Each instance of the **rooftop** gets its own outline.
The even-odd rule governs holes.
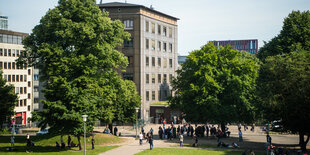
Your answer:
[[[120,8],[121,7],[128,7],[139,8],[143,8],[149,11],[153,12],[166,16],[175,20],[179,20],[179,18],[174,17],[158,11],[153,9],[154,8],[149,8],[145,6],[136,4],[125,3],[117,2],[113,2],[109,3],[104,3],[98,4],[99,7],[112,8],[116,7]]]

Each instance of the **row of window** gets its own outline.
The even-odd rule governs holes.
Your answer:
[[[15,87],[15,93],[18,94],[27,94],[27,87]],[[30,98],[30,97],[31,96],[27,97]],[[28,93],[28,95],[29,95],[29,94]]]
[[[168,36],[167,35],[171,38],[172,38],[172,29],[170,26],[168,29],[168,35],[167,32],[167,28],[166,26],[162,26],[158,24],[156,24],[152,22],[151,23],[151,25],[150,22],[148,21],[146,21],[145,26],[145,30],[146,32],[150,32],[154,34],[157,32],[158,35]],[[150,29],[150,24],[151,26],[151,27]]]
[[[155,57],[152,57],[151,61],[152,67],[155,67],[156,65],[155,59],[156,59]],[[157,62],[157,66],[160,67],[161,67],[162,60],[161,58],[157,58]],[[167,58],[163,58],[163,67],[166,68],[167,68]],[[149,67],[149,63],[150,61],[148,56],[146,56],[146,67]],[[169,67],[172,68],[173,66],[173,60],[171,59],[169,59]]]
[[[18,100],[16,104],[16,107],[20,107],[27,106],[27,99],[21,99],[23,100]]]
[[[13,49],[0,48],[0,56],[6,56],[19,57],[21,55],[22,57],[23,53],[23,50]]]
[[[27,69],[27,65],[19,66],[14,62],[4,62],[0,61],[0,69]]]
[[[166,100],[166,98],[167,98],[169,94],[169,90],[159,90],[157,96],[158,94],[158,98],[159,102],[161,100]],[[155,101],[156,96],[155,95],[156,91],[152,91],[151,93],[151,97],[152,101]],[[146,101],[150,101],[150,91],[146,91]]]
[[[159,84],[162,83],[162,74],[158,74],[157,77],[157,81]],[[154,85],[155,84],[156,74],[152,74],[151,77],[151,81]],[[146,74],[146,84],[149,84],[150,82],[150,74]],[[167,82],[167,74],[163,74],[163,82]],[[172,76],[173,78],[172,74],[169,74],[169,82],[173,81],[172,80]]]
[[[8,75],[4,74],[3,77],[3,78],[9,82],[26,82],[27,80],[27,75]]]
[[[1,34],[0,35],[0,43],[16,44],[18,44],[22,45],[22,36],[13,35]]]
[[[157,41],[157,51],[161,51],[166,52],[167,50],[167,43],[165,42],[162,43],[161,41]],[[154,50],[152,51],[156,50],[155,40],[151,40],[151,50]],[[146,47],[144,48],[149,49],[150,49],[150,39],[146,39],[145,42]],[[172,52],[173,50],[173,44],[171,43],[169,43],[169,52]]]

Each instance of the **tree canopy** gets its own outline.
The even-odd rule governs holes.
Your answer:
[[[249,53],[234,50],[229,46],[218,49],[211,43],[209,43],[198,50],[191,52],[182,66],[182,68],[177,71],[178,75],[176,79],[172,82],[173,89],[176,91],[176,95],[170,99],[172,109],[173,108],[178,108],[186,114],[186,120],[194,122],[230,123],[235,122],[244,122],[249,123],[254,119],[255,113],[254,101],[255,97],[256,79],[258,76],[259,60]]]
[[[298,11],[292,11],[284,20],[282,30],[281,30],[279,35],[278,35],[272,39],[262,47],[260,49],[258,53],[258,57],[262,60],[263,60],[269,56],[272,56],[280,54],[289,53],[293,51],[301,51],[303,50],[310,51],[310,10],[302,12]]]
[[[10,119],[14,114],[14,110],[17,100],[18,97],[17,96],[14,92],[14,86],[10,84],[6,84],[7,81],[4,78],[3,80],[2,71],[0,70],[0,107],[0,128],[2,128],[2,125],[8,120],[12,120]]]
[[[49,131],[63,134],[73,134],[79,137],[83,132],[83,123],[81,115],[87,114],[87,130],[91,131],[95,121],[99,119],[109,123],[114,120],[123,121],[129,121],[136,113],[130,109],[141,106],[137,96],[136,89],[133,83],[129,81],[123,82],[117,71],[123,70],[128,64],[126,57],[114,48],[122,44],[124,39],[129,39],[130,34],[124,31],[124,26],[119,20],[113,21],[108,17],[108,13],[102,12],[96,4],[95,0],[59,0],[59,5],[54,8],[49,10],[41,19],[39,25],[35,26],[32,33],[24,40],[25,50],[25,54],[19,58],[19,63],[27,63],[31,66],[37,66],[40,70],[40,81],[44,83],[44,95],[46,100],[42,101],[44,110],[40,112],[35,112],[33,116],[35,120],[40,120],[40,126],[44,127],[48,125],[51,127]],[[122,119],[116,118],[122,115],[119,109],[125,110]],[[120,94],[123,98],[119,98]],[[132,93],[129,95],[125,94]]]

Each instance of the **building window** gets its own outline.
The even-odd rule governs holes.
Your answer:
[[[20,79],[18,74],[17,76],[16,74],[16,81],[19,82],[19,78]]]
[[[28,105],[28,111],[32,110],[30,109],[30,105]]]
[[[24,87],[24,93],[27,94],[27,87]]]
[[[34,75],[34,81],[38,81],[39,79],[39,75],[35,74]]]
[[[28,69],[28,75],[31,75],[31,69]]]
[[[34,98],[34,103],[39,103],[39,98]]]
[[[8,75],[8,82],[11,82],[11,75]]]
[[[149,64],[149,58],[150,57],[146,56],[146,65],[148,68]]]
[[[34,87],[34,92],[39,92],[39,88],[38,87]]]
[[[0,56],[3,56],[3,50],[4,49],[0,48]]]
[[[146,101],[149,101],[149,91],[146,91]]]
[[[161,32],[161,27],[162,26],[158,25],[158,33],[160,36]]]
[[[167,35],[166,32],[167,34],[166,30],[167,31],[165,26],[164,28],[163,26],[163,35],[166,36]]]
[[[12,62],[12,69],[15,69],[16,67],[16,66],[15,62]]]
[[[161,41],[158,41],[158,51],[161,51]]]
[[[169,51],[172,52],[172,43],[169,43]]]
[[[133,47],[133,38],[129,39],[131,40],[126,40],[125,38],[124,42],[124,47]]]
[[[8,77],[5,73],[4,75],[4,78],[7,82],[8,78]]]
[[[158,67],[161,67],[161,58],[158,58]]]
[[[16,56],[19,57],[19,50],[16,50]]]
[[[152,40],[152,50],[155,50],[155,40]]]
[[[23,100],[20,100],[20,106],[23,106]]]
[[[8,56],[11,56],[11,49],[8,49]]]
[[[28,81],[28,87],[31,87],[31,81]]]
[[[7,69],[7,62],[4,62],[4,69]]]
[[[3,62],[1,60],[0,65],[0,69],[3,69]]]
[[[158,99],[160,102],[161,98],[161,91],[159,89],[158,94]]]
[[[125,80],[129,80],[133,81],[133,74],[131,73],[123,73],[123,79]]]
[[[27,99],[24,99],[24,106],[27,106]]]
[[[152,66],[155,67],[155,57],[152,57]]]
[[[152,83],[155,84],[155,74],[152,74]]]
[[[125,30],[129,30],[133,29],[133,20],[124,20],[123,22],[125,26]]]
[[[149,49],[149,39],[146,39],[146,49]]]
[[[145,27],[147,33],[148,31],[149,33],[149,23],[150,22],[146,21],[146,29]]]
[[[169,83],[173,82],[172,81],[172,77],[173,78],[172,74],[169,74]]]
[[[152,23],[152,33],[156,34],[155,33],[155,23]]]
[[[15,49],[12,49],[12,56],[15,57]]]
[[[23,87],[20,87],[20,94],[23,94]]]
[[[127,66],[133,66],[134,61],[133,56],[129,56],[127,57],[128,59],[129,65]]]
[[[172,38],[172,28],[169,28],[169,37]]]
[[[158,82],[160,85],[161,81],[161,74],[158,74]]]
[[[11,62],[8,62],[8,69],[11,69]]]
[[[154,102],[155,98],[155,91],[152,91],[152,99]]]
[[[24,81],[23,80],[23,75],[20,75],[20,82]]]
[[[172,68],[173,66],[172,67],[173,62],[172,64],[172,59],[169,59],[169,67]]]
[[[163,58],[163,67],[166,68],[167,68],[167,59],[165,58]]]
[[[149,84],[149,74],[146,74],[146,84]]]
[[[167,82],[167,74],[164,74],[163,81],[166,82]]]
[[[31,95],[32,94],[28,93],[28,99],[31,99]]]
[[[15,82],[15,75],[12,75],[12,82]]]
[[[167,43],[164,42],[163,45],[163,51],[166,52],[167,47]]]

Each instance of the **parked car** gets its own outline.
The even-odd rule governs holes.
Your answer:
[[[284,130],[283,128],[282,121],[283,120],[274,120],[276,121],[272,121],[271,124],[271,130],[273,131],[280,132]]]
[[[40,130],[40,131],[35,134],[37,135],[43,135],[48,133],[48,129],[46,128],[47,129]]]

